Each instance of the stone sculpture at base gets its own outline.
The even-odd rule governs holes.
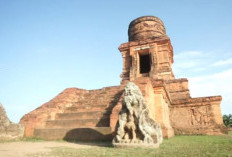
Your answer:
[[[133,82],[129,82],[125,87],[124,94],[124,98],[122,108],[119,114],[118,126],[116,130],[116,135],[114,139],[113,140],[113,145],[117,147],[132,146],[148,146],[157,147],[162,143],[163,139],[162,131],[160,127],[154,120],[149,117],[149,111],[145,103],[139,87],[134,84]]]

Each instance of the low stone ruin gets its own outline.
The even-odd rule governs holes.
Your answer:
[[[0,105],[0,140],[8,140],[17,139],[23,137],[24,131],[24,127],[20,124],[16,124],[10,121],[7,116],[5,110],[1,104]]]
[[[149,146],[153,147],[157,147],[162,143],[163,139],[162,131],[160,126],[152,119],[149,116],[149,111],[145,103],[139,87],[134,84],[133,82],[130,82],[125,86],[124,97],[122,108],[119,114],[118,126],[116,130],[116,135],[114,139],[113,140],[113,145],[116,147],[141,147],[145,146],[145,147]]]

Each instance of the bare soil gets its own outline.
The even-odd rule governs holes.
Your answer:
[[[64,142],[49,141],[35,142],[31,142],[22,141],[18,142],[12,142],[0,143],[0,157],[26,157],[37,156],[34,154],[44,154],[49,153],[52,149],[53,148],[61,147],[76,148],[86,148],[99,147],[96,145],[92,145],[72,143]]]

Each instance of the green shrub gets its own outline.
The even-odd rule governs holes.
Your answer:
[[[232,114],[227,114],[229,115],[223,115],[223,121],[225,125],[225,126],[230,127],[232,127]]]

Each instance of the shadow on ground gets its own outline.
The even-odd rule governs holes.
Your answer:
[[[109,134],[108,128],[100,128],[100,129],[101,130],[97,130],[89,128],[76,128],[78,129],[73,129],[69,131],[63,139],[64,140],[68,142],[81,144],[86,145],[98,146],[107,147],[111,147],[112,145],[111,143],[112,139],[112,135],[111,133]],[[98,129],[99,129],[99,128],[95,128]]]

